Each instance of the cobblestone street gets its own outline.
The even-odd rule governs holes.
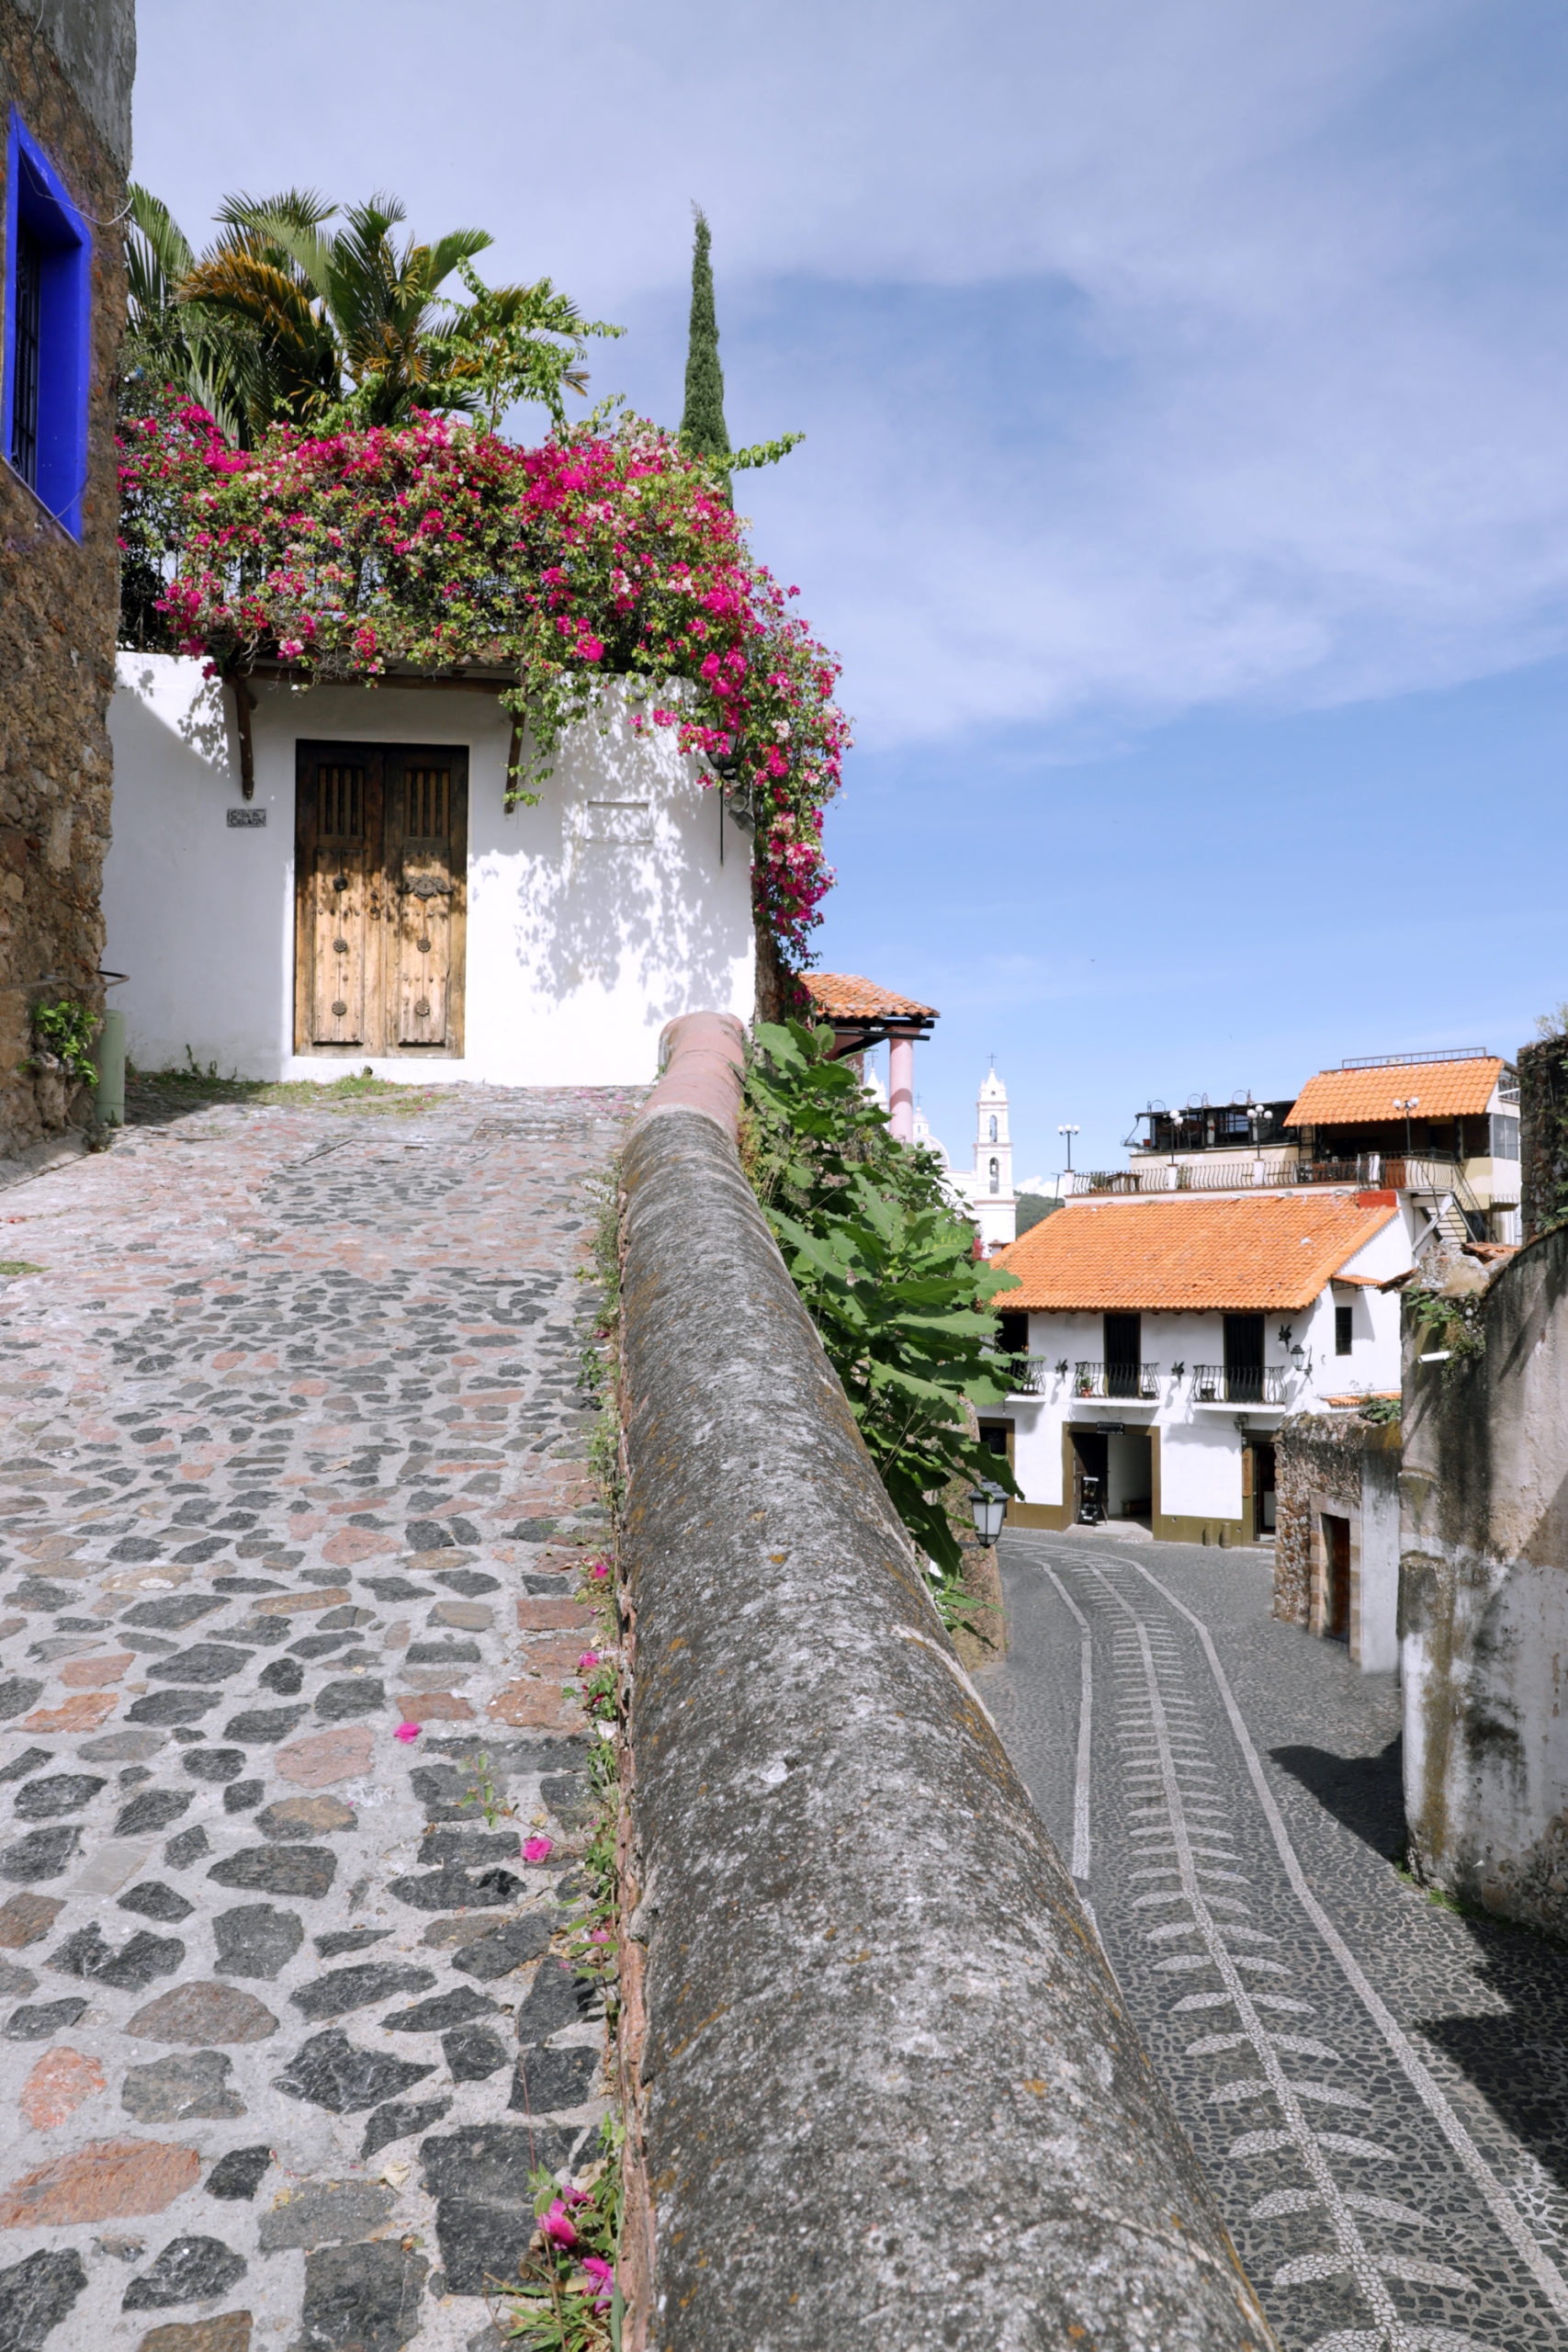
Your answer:
[[[595,1185],[635,1097],[456,1088],[355,1109],[200,1103],[132,1125],[107,1155],[72,1160],[0,1193],[7,1256],[40,1268],[0,1295],[0,2038],[9,2145],[0,2175],[0,2347],[27,2352],[121,2341],[149,2352],[456,2352],[501,2341],[486,2315],[486,2281],[512,2271],[530,2228],[529,2169],[587,2157],[600,2114],[601,2028],[547,1946],[564,1917],[586,1745],[583,1719],[562,1696],[592,1620],[572,1596],[603,1527],[585,1470],[592,1414],[578,1376],[595,1294],[579,1280],[596,1213]],[[509,1812],[488,1822],[468,1793],[487,1780]],[[538,1831],[554,1849],[530,1865],[519,1840]]]
[[[1001,1548],[1012,1650],[979,1679],[1005,1741],[1090,1906],[1117,1976],[1212,2182],[1248,2272],[1288,2352],[1533,2352],[1568,2346],[1568,1954],[1542,1938],[1438,1907],[1396,1872],[1403,1835],[1394,1679],[1361,1675],[1343,1648],[1270,1620],[1271,1555],[1086,1537],[1007,1534]]]

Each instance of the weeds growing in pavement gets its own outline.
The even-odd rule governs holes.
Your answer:
[[[463,1806],[477,1804],[480,1806],[488,1829],[494,1831],[499,1821],[513,1813],[515,1807],[499,1794],[490,1776],[490,1760],[487,1752],[481,1752],[474,1761],[474,1769],[479,1777],[457,1802]]]
[[[613,2112],[602,2125],[603,2155],[563,2188],[542,2167],[530,2177],[538,2223],[520,2267],[518,2282],[504,2291],[499,2321],[506,2341],[545,2352],[618,2352],[624,2305],[616,2278],[622,2212],[621,2155],[625,2127]],[[604,1998],[607,2069],[612,2075],[619,2017],[616,1841],[621,1796],[616,1741],[618,1664],[591,1649],[581,1657],[578,1680],[565,1687],[583,1706],[594,1732],[587,1767],[594,1802],[592,1823],[568,1923],[551,1949]],[[613,1608],[612,1580],[593,1598]]]
[[[602,2154],[563,2187],[543,2167],[530,2177],[537,2223],[515,2283],[504,2290],[496,2316],[504,2341],[538,2352],[619,2352],[624,2305],[616,2276],[623,2215],[622,2161],[625,2126],[614,2111],[602,2125]],[[607,1550],[583,1561],[577,1597],[596,1611],[599,1646],[584,1649],[566,1694],[577,1698],[592,1727],[587,1766],[592,1815],[573,1900],[552,1950],[601,1995],[604,2007],[607,2074],[613,2083],[619,2021],[617,1835],[621,1810],[619,1629],[614,1557]],[[600,1286],[599,1310],[592,1340],[580,1357],[581,1384],[599,1408],[589,1450],[592,1476],[614,1529],[618,1528],[621,1497],[616,1382],[619,1286],[618,1166],[613,1165],[600,1194],[592,1253],[581,1277]]]
[[[508,2291],[498,2317],[504,2341],[528,2347],[528,2352],[619,2352],[623,2304],[615,2278],[622,2217],[621,2149],[625,2132],[615,2117],[606,2117],[601,2128],[603,2154],[563,2188],[544,2166],[529,2177],[537,2224],[522,2265],[520,2284]]]
[[[235,1075],[221,1076],[216,1061],[201,1066],[187,1045],[186,1067],[149,1072],[127,1064],[128,1108],[139,1115],[133,1123],[146,1124],[146,1113],[226,1102],[252,1106],[411,1116],[427,1108],[437,1096],[434,1088],[378,1079],[367,1068],[331,1081],[245,1080]]]

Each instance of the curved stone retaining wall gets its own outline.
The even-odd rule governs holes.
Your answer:
[[[624,1159],[623,1404],[633,1698],[627,1882],[628,2345],[681,2352],[1095,2346],[1095,2352],[1260,2352],[1273,2343],[1191,2153],[1157,2084],[1074,1888],[948,1641],[833,1374],[739,1166],[734,1142],[739,1044],[691,1026],[706,1053],[699,1089],[682,1073],[686,1023]]]

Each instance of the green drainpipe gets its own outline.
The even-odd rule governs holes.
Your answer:
[[[96,1098],[96,1111],[98,1121],[105,1125],[118,1126],[125,1124],[126,1016],[121,1011],[106,1010],[95,1049],[98,1079]]]

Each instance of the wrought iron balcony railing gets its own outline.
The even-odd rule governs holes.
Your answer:
[[[1273,1405],[1285,1403],[1286,1366],[1256,1366],[1228,1370],[1223,1366],[1195,1364],[1191,1376],[1191,1394],[1195,1402],[1237,1405]]]
[[[1071,1378],[1071,1395],[1077,1398],[1137,1401],[1156,1401],[1158,1396],[1158,1365],[1148,1362],[1136,1364],[1081,1361],[1075,1363]]]

